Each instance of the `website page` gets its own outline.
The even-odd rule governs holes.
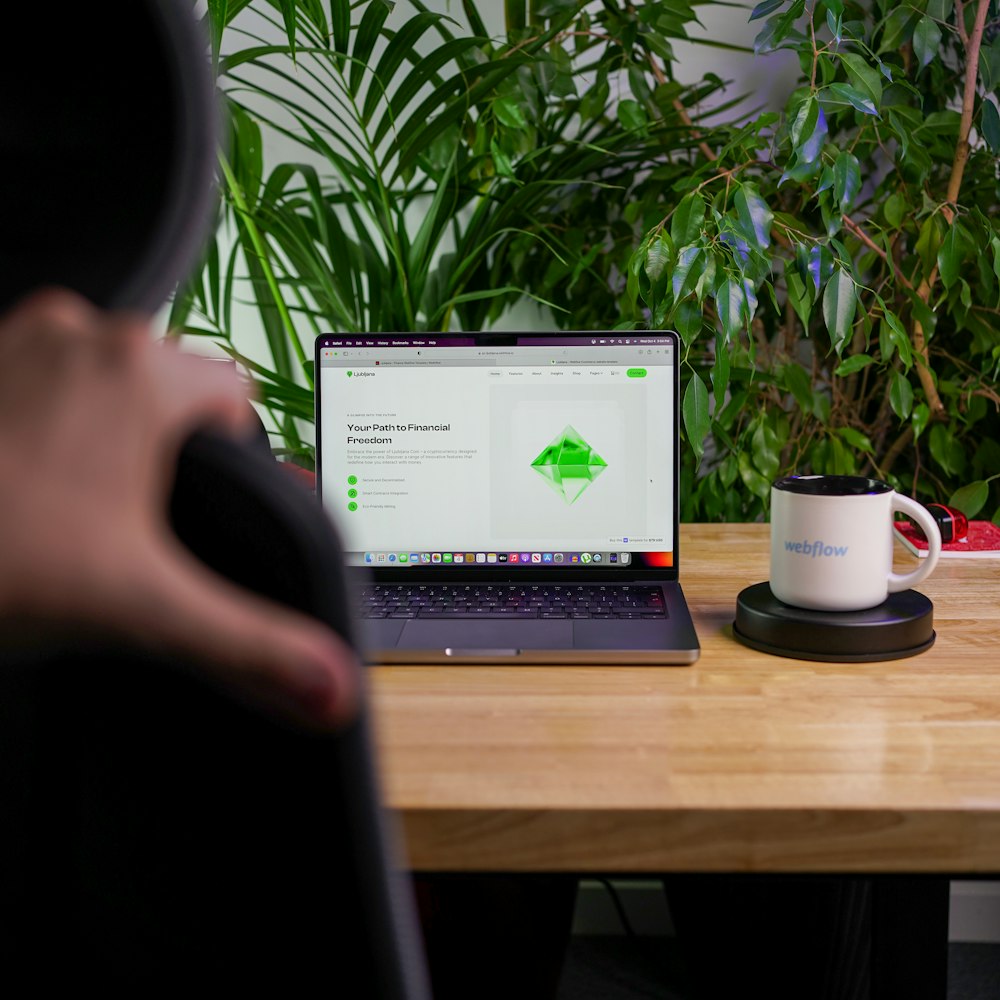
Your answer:
[[[673,344],[667,338],[572,338],[498,347],[430,338],[328,338],[319,343],[322,496],[342,531],[350,562],[359,564],[468,563],[629,565],[639,553],[656,555],[638,562],[667,566],[673,546]]]

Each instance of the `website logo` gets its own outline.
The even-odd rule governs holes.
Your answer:
[[[787,552],[806,555],[813,558],[822,557],[826,558],[833,557],[845,557],[848,552],[848,546],[834,546],[825,544],[823,540],[816,540],[811,543],[807,541],[797,542],[786,540],[783,545]]]

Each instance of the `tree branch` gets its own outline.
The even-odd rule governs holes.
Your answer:
[[[697,141],[698,147],[707,160],[712,161],[717,160],[717,155],[707,144],[703,139],[701,133],[694,125],[685,107],[678,97],[671,102],[673,106],[684,125],[691,130],[691,134]],[[648,61],[652,72],[658,84],[662,86],[668,82],[664,73],[657,63],[652,53],[648,53]]]
[[[894,265],[885,250],[878,246],[867,233],[863,230],[861,226],[847,215],[843,214],[842,219],[846,227],[866,246],[888,263],[892,265],[897,274],[898,279],[908,290],[913,291],[913,287],[910,281]]]
[[[949,225],[953,222],[965,168],[971,151],[969,140],[974,113],[979,57],[990,0],[978,0],[972,33],[966,34],[963,17],[964,11],[961,3],[955,3],[960,37],[965,45],[966,61],[962,111],[958,138],[945,200],[941,208],[942,213]],[[914,319],[913,327],[918,376],[926,396],[932,419],[939,419],[945,416],[946,410],[935,385],[929,365],[925,332],[919,319]],[[916,294],[926,305],[929,301],[937,280],[936,267],[930,276],[921,281]]]
[[[909,424],[897,438],[890,447],[886,453],[882,463],[882,469],[883,475],[888,475],[896,461],[902,453],[910,444],[914,437],[914,432],[912,424]]]
[[[975,105],[976,88],[979,65],[979,57],[990,0],[978,0],[973,30],[965,41],[966,53],[966,62],[962,112],[957,145],[947,192],[947,205],[943,206],[942,211],[950,225],[954,216],[954,207],[957,203],[965,167],[968,160],[971,149],[968,139],[971,131]],[[960,16],[961,10],[956,5],[956,11]]]

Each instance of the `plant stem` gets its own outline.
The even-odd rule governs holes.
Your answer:
[[[949,225],[953,222],[964,173],[971,149],[969,142],[974,110],[979,63],[979,56],[990,0],[978,0],[973,29],[970,34],[966,34],[961,3],[956,3],[956,16],[958,20],[959,34],[965,46],[966,60],[962,112],[958,137],[945,202],[941,207],[941,211]],[[928,362],[926,335],[919,319],[914,319],[913,328],[918,377],[926,395],[932,419],[942,419],[946,414],[946,409],[937,391]],[[937,267],[921,282],[916,294],[926,305],[929,301],[937,280]]]
[[[708,161],[713,161],[717,160],[717,155],[707,144],[702,137],[702,133],[695,127],[685,107],[678,97],[671,102],[673,106],[684,125],[691,131],[692,136],[696,139],[699,149]],[[653,53],[648,53],[648,61],[652,72],[658,84],[662,86],[668,82],[666,76],[657,63]]]
[[[914,437],[914,432],[912,424],[909,424],[897,438],[890,447],[886,453],[882,463],[883,474],[888,475],[895,462],[902,453],[910,444]]]
[[[258,258],[284,330],[295,351],[300,364],[304,365],[307,359],[291,317],[286,306],[271,265],[266,243],[253,218],[230,164],[224,154],[219,153],[219,162],[228,188],[235,204],[243,220]]]
[[[888,263],[889,259],[888,254],[872,240],[859,224],[852,219],[848,215],[842,214],[842,220],[847,227],[862,243],[868,247]],[[910,290],[913,291],[913,286],[903,273],[897,270],[897,276],[899,281]]]
[[[515,31],[523,30],[527,25],[527,5],[526,0],[505,0],[504,4],[505,22],[505,29],[508,37]]]

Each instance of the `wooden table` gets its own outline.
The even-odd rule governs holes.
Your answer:
[[[768,528],[764,525],[690,525],[681,531],[682,580],[703,646],[702,658],[692,667],[373,667],[376,727],[388,800],[403,818],[409,861],[415,870],[632,873],[681,871],[1000,872],[1000,560],[944,560],[920,589],[934,601],[937,643],[921,656],[882,663],[831,664],[774,657],[743,647],[730,634],[736,596],[743,587],[768,578]],[[900,549],[897,566],[914,562]]]

